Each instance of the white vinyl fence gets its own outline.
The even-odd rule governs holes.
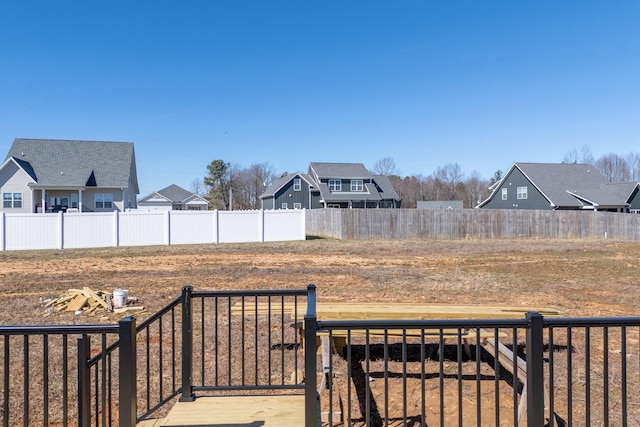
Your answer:
[[[305,240],[305,210],[257,210],[253,211],[144,211],[97,213],[56,213],[16,214],[0,213],[0,250],[23,250],[133,246],[224,243]]]

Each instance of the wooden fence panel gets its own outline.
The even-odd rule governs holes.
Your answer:
[[[640,241],[640,215],[606,212],[580,211],[512,210],[473,209],[451,210],[385,209],[315,209],[307,211],[306,218],[307,235],[325,236],[340,239],[370,239],[374,238],[389,239],[416,238],[610,238]]]

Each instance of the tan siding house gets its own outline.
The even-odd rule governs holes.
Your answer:
[[[96,212],[123,211],[137,208],[138,186],[133,143],[118,142],[32,139],[20,139],[15,139],[4,162],[0,166],[0,193],[2,193],[2,211],[6,213],[67,211],[72,212]]]

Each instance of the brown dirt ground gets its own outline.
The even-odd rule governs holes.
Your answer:
[[[640,313],[640,243],[598,239],[576,240],[394,240],[342,241],[318,238],[299,242],[252,244],[233,244],[50,251],[0,252],[0,325],[68,323],[113,323],[123,315],[100,313],[94,316],[56,313],[46,317],[42,299],[60,296],[68,289],[88,286],[95,290],[129,289],[129,295],[138,298],[146,311],[135,314],[140,322],[179,295],[183,285],[191,285],[197,290],[304,288],[309,282],[318,286],[318,301],[354,301],[449,303],[482,303],[516,305],[555,306],[567,317],[636,316]]]
[[[517,305],[553,305],[567,316],[630,316],[640,314],[640,289],[637,285],[640,274],[640,243],[605,240],[457,240],[340,241],[329,239],[314,239],[297,242],[77,250],[4,252],[0,254],[0,301],[5,309],[0,311],[0,324],[87,323],[113,322],[119,315],[75,316],[68,312],[45,317],[40,298],[58,297],[68,289],[88,286],[95,290],[129,289],[129,296],[137,297],[147,309],[137,317],[143,319],[180,294],[182,286],[191,285],[196,289],[264,289],[303,288],[311,282],[318,286],[318,301],[405,301],[433,303],[483,303]]]

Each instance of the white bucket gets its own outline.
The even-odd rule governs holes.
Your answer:
[[[113,293],[113,306],[116,307],[121,307],[125,305],[126,305],[128,297],[128,290],[119,289],[115,289]]]

